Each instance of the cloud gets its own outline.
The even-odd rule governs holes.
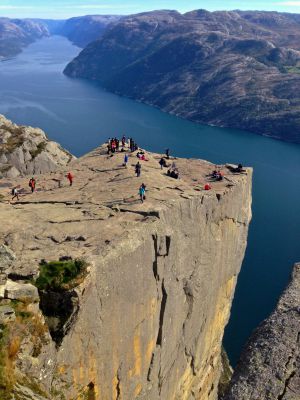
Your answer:
[[[19,10],[30,9],[34,9],[34,7],[32,6],[21,6],[5,5],[0,5],[0,10]]]
[[[82,5],[64,6],[59,6],[59,8],[70,9],[113,9],[130,8],[135,7],[134,5],[122,4],[114,4],[116,5],[106,4],[99,5],[95,4],[85,4],[87,5]]]
[[[296,0],[292,1],[286,1],[278,3],[279,5],[291,7],[300,7],[300,1]]]

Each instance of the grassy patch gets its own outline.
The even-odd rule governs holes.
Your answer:
[[[296,74],[300,74],[300,66],[286,66],[284,67],[284,71],[285,73]]]
[[[18,356],[22,343],[25,338],[29,339],[33,344],[31,357],[36,357],[39,355],[43,345],[47,343],[48,339],[47,333],[48,329],[46,325],[39,315],[28,310],[29,304],[14,300],[9,303],[9,306],[14,309],[16,316],[16,320],[5,325],[0,326],[0,400],[11,400],[14,386],[19,378],[15,378],[18,374],[15,373],[15,362]],[[24,384],[24,382],[20,382],[19,383]]]
[[[79,285],[83,281],[87,271],[87,265],[85,261],[77,259],[78,260],[57,261],[53,261],[46,263],[40,264],[40,274],[35,283],[36,287],[41,290],[66,291],[71,289]]]

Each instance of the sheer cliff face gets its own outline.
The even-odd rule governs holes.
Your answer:
[[[210,12],[199,10],[182,15],[174,11],[160,11],[135,15],[123,19],[105,32],[101,39],[92,43],[64,69],[68,76],[87,78],[98,81],[109,90],[158,107],[168,112],[196,121],[222,126],[235,127],[286,140],[299,143],[299,115],[300,105],[299,94],[300,80],[298,67],[300,59],[299,45],[300,31],[300,15],[260,12]]]
[[[55,171],[59,168],[67,165],[72,160],[76,158],[62,148],[59,144],[48,140],[44,132],[37,128],[23,126],[19,126],[6,119],[4,116],[0,115],[0,178],[6,177],[13,178],[22,175],[38,174]]]
[[[236,369],[228,392],[224,399],[227,400],[258,400],[265,399],[296,400],[300,398],[300,265],[299,263],[294,266],[291,282],[281,297],[274,311],[257,329],[253,334],[245,348]]]
[[[205,161],[177,159],[176,164],[181,174],[181,180],[170,179],[159,167],[159,155],[146,153],[147,162],[142,163],[142,177],[136,178],[132,167],[136,162],[135,153],[129,157],[129,168],[122,167],[123,153],[108,158],[104,147],[71,164],[76,176],[73,187],[54,188],[45,175],[44,180],[52,192],[41,192],[22,201],[22,210],[18,207],[12,209],[9,224],[0,233],[16,256],[9,275],[13,278],[13,271],[19,278],[37,274],[39,259],[54,260],[65,255],[83,258],[90,263],[89,275],[73,294],[73,309],[67,322],[62,339],[54,350],[48,346],[34,362],[35,368],[21,369],[33,360],[31,355],[20,355],[22,362],[18,364],[21,373],[37,383],[54,398],[84,398],[122,400],[144,399],[151,400],[216,400],[220,366],[221,343],[246,245],[248,226],[251,216],[251,169],[246,169],[245,174],[233,175],[224,167],[226,179],[222,182],[212,183],[213,189],[207,192],[203,188],[206,176],[215,167]],[[143,182],[147,185],[146,200],[143,204],[138,200],[138,187]],[[30,223],[30,213],[34,213],[36,223],[28,232],[25,227]],[[0,214],[7,212],[6,205],[0,205]],[[16,221],[22,225],[22,232],[17,231]],[[37,364],[41,369],[41,374],[36,374]]]

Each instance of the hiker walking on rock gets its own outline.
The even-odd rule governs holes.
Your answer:
[[[12,199],[13,201],[16,197],[19,202],[19,191],[18,187],[14,187],[12,190],[11,195],[12,193]]]
[[[141,202],[143,203],[146,198],[145,196],[146,186],[144,184],[143,182],[139,189],[139,193]]]

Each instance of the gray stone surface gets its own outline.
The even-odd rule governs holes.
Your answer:
[[[0,306],[0,324],[6,324],[15,320],[15,314],[14,309],[7,305],[2,305],[4,306]]]
[[[77,398],[83,392],[95,400],[216,400],[221,366],[221,345],[225,326],[228,320],[233,296],[247,241],[248,226],[251,218],[251,189],[252,169],[246,168],[244,174],[235,175],[221,165],[226,178],[221,182],[211,182],[212,190],[206,192],[203,188],[209,174],[216,167],[204,160],[175,159],[180,172],[181,180],[170,179],[158,164],[162,155],[145,152],[147,160],[142,165],[142,176],[138,179],[133,172],[137,154],[129,154],[128,168],[122,167],[124,153],[119,153],[109,158],[104,145],[73,163],[72,170],[76,172],[73,186],[57,187],[51,180],[51,174],[43,176],[47,190],[26,197],[15,207],[5,203],[0,203],[0,219],[9,213],[9,223],[4,227],[0,227],[0,238],[4,237],[17,256],[12,273],[25,276],[32,272],[36,276],[41,258],[51,261],[63,256],[82,258],[89,263],[89,274],[75,290],[78,297],[78,306],[68,322],[65,335],[53,351],[45,344],[36,358],[31,357],[30,344],[22,344],[22,355],[18,354],[16,365],[18,372],[38,382],[50,393],[51,387],[68,399]],[[142,204],[137,193],[142,181],[147,185],[147,200]],[[62,398],[52,395],[53,400]]]
[[[39,299],[38,291],[36,287],[31,284],[22,283],[14,282],[10,280],[8,280],[5,286],[4,293],[4,297],[8,299],[15,300],[27,300],[33,302],[38,301]]]
[[[245,348],[239,363],[236,368],[228,393],[224,400],[300,400],[300,264],[296,264],[293,271],[291,282],[281,297],[274,312],[257,329],[253,334]]]
[[[45,134],[41,129],[23,126],[19,126],[6,119],[4,116],[0,115],[0,178],[4,177],[12,179],[22,175],[29,175],[38,174],[55,171],[60,167],[64,167],[71,161],[76,158],[61,147],[58,143],[48,140]]]

